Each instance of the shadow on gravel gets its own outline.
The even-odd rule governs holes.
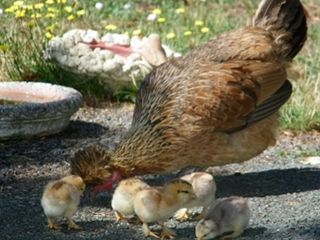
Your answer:
[[[242,236],[246,239],[250,239],[269,240],[273,239],[276,240],[290,239],[301,240],[319,240],[320,232],[320,227],[319,223],[315,223],[319,220],[307,220],[302,223],[299,223],[295,226],[279,226],[279,228],[266,229],[262,232],[256,234],[252,233],[252,228],[247,229]],[[257,228],[253,229],[256,230]]]
[[[11,140],[0,142],[0,151],[4,156],[0,156],[0,168],[18,165],[35,164],[40,164],[53,162],[53,163],[57,162],[57,159],[67,159],[67,156],[72,155],[71,146],[77,143],[85,142],[85,140],[96,139],[105,134],[109,129],[99,124],[81,121],[71,121],[67,128],[62,132],[55,135],[42,137],[36,137],[28,139],[15,140]]]
[[[320,189],[320,168],[293,168],[291,169],[279,169],[260,172],[241,174],[238,173],[233,175],[221,176],[216,176],[216,181],[218,186],[217,197],[225,197],[235,195],[247,197],[261,197],[271,195],[279,195],[288,193],[301,192]]]
[[[77,120],[73,121],[70,121],[70,123],[66,129],[57,136],[62,137],[66,139],[75,139],[79,138],[79,139],[91,137],[89,138],[96,138],[104,134],[105,134],[108,129],[108,128],[96,123]]]
[[[253,228],[250,228],[246,229],[242,235],[240,236],[246,236],[255,237],[260,235],[264,233],[267,229],[268,228],[262,227],[257,227]]]
[[[49,141],[53,139],[61,138],[64,139],[73,139],[92,138],[96,138],[106,133],[106,132],[110,129],[106,127],[96,123],[83,121],[79,120],[71,120],[69,124],[66,129],[59,133],[47,136],[36,136],[28,138],[19,139],[5,140],[1,141],[0,144],[5,146],[9,146],[13,148],[15,147],[15,144],[23,142],[43,142],[44,140]]]

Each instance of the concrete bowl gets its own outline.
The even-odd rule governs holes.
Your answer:
[[[82,102],[82,95],[74,89],[57,85],[47,83],[33,82],[19,82],[11,81],[9,82],[0,82],[0,140],[26,138],[37,136],[44,136],[54,134],[59,132],[66,128],[70,120],[70,118],[79,108]]]

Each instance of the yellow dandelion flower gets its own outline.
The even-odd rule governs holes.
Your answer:
[[[55,18],[56,15],[53,13],[47,13],[45,16],[45,18]]]
[[[37,9],[41,9],[45,6],[44,5],[43,3],[38,3],[34,5],[34,8]]]
[[[133,31],[132,34],[136,36],[140,35],[142,31],[139,29],[137,29]]]
[[[48,7],[47,11],[53,13],[57,13],[58,11],[58,9],[57,8],[49,7]]]
[[[70,13],[72,12],[72,7],[71,6],[67,6],[65,7],[64,8],[65,12]]]
[[[178,14],[182,14],[185,13],[185,9],[183,8],[178,8],[174,11]]]
[[[82,10],[77,11],[77,16],[83,16],[85,14],[85,10],[82,9]]]
[[[185,31],[184,34],[184,36],[188,36],[192,35],[192,32],[188,30],[189,31]]]
[[[10,7],[5,9],[5,12],[8,13],[13,13],[15,11],[12,6]]]
[[[75,16],[72,14],[68,16],[67,19],[69,21],[71,21],[75,19]]]
[[[54,0],[46,0],[46,2],[45,3],[49,5],[54,4]]]
[[[4,52],[8,50],[9,50],[9,46],[7,45],[1,45],[0,43],[0,50]]]
[[[34,18],[40,18],[43,16],[39,13],[34,13],[36,14],[32,14],[31,17],[32,18],[36,19]]]
[[[16,5],[12,5],[11,7],[13,11],[16,11],[20,9],[20,6]]]
[[[175,38],[176,34],[175,36],[175,33],[171,32],[167,34],[166,37],[167,39],[171,39]]]
[[[201,27],[201,32],[204,33],[205,33],[209,32],[209,28],[205,27],[203,27],[202,29]]]
[[[30,28],[32,28],[35,24],[34,20],[31,20],[27,22],[27,26]]]
[[[13,6],[17,6],[20,7],[24,5],[24,2],[22,1],[15,1],[13,4]]]
[[[161,9],[157,8],[153,10],[152,13],[158,15],[162,14],[161,13]]]
[[[106,28],[104,29],[112,31],[118,28],[117,27],[117,26],[113,24],[110,24],[104,27]]]
[[[204,22],[200,20],[196,20],[198,21],[195,21],[195,26],[203,26],[204,24]]]
[[[163,23],[167,20],[163,17],[160,18],[159,17],[157,21],[160,23]]]
[[[15,12],[15,17],[18,18],[23,18],[25,15],[25,10],[19,10]]]
[[[25,9],[29,10],[33,10],[33,6],[31,5],[27,5],[26,4]]]
[[[53,38],[53,36],[50,32],[46,32],[45,35],[46,38],[49,39]]]
[[[48,26],[47,25],[46,30],[48,32],[53,32],[54,29],[56,25],[54,24],[52,24]]]

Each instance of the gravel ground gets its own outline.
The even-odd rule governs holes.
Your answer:
[[[46,220],[40,205],[40,199],[44,185],[50,180],[55,179],[67,174],[69,169],[69,161],[76,150],[89,144],[98,143],[110,149],[114,148],[130,124],[133,105],[112,105],[108,104],[100,108],[82,108],[73,118],[69,126],[63,133],[46,138],[16,141],[0,142],[0,239],[106,239],[110,240],[123,239],[144,239],[139,225],[130,225],[126,223],[115,223],[113,214],[110,208],[110,202],[111,194],[100,194],[92,204],[86,195],[73,219],[84,229],[78,231],[67,231],[65,223],[61,231],[50,231],[46,225]],[[320,153],[320,133],[301,133],[299,134],[281,134],[277,145],[255,158],[242,164],[234,164],[221,167],[214,167],[206,169],[215,175],[218,188],[217,197],[223,197],[237,195],[249,198],[252,213],[249,227],[239,239],[245,240],[250,239],[268,240],[273,239],[315,240],[320,239],[320,165],[304,165],[303,160],[305,156]],[[177,239],[194,239],[194,228],[195,222],[178,222],[171,219],[167,224],[177,232]],[[146,180],[152,183],[161,183],[177,175],[177,173],[166,176],[147,176]]]

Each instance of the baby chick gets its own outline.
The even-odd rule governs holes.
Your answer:
[[[197,198],[193,201],[188,204],[187,208],[180,209],[175,215],[175,218],[180,220],[184,220],[188,219],[188,208],[199,207],[203,207],[202,211],[199,216],[199,220],[203,217],[208,206],[215,200],[216,186],[215,180],[211,174],[204,172],[195,172],[190,174],[189,174],[182,177],[180,178],[182,179],[189,182],[192,186],[195,194]]]
[[[72,217],[80,202],[80,195],[81,197],[85,188],[85,185],[81,177],[74,175],[69,175],[59,180],[50,182],[46,186],[42,196],[41,202],[44,212],[47,217],[48,221],[48,225],[50,229],[59,229],[60,227],[54,223],[54,218],[64,217],[67,219],[68,225],[68,229],[80,229],[80,227],[73,222]]]
[[[134,202],[134,210],[136,214],[143,223],[143,231],[146,236],[152,236],[158,238],[169,238],[173,237],[175,233],[164,225],[164,221],[166,221],[169,217],[173,216],[176,211],[183,206],[196,198],[192,188],[192,185],[186,181],[180,179],[176,179],[167,183],[162,187],[151,187],[141,191],[137,193]],[[155,222],[159,223],[163,227],[162,232],[160,236],[159,236],[151,231],[148,226],[148,223],[153,223]]]
[[[116,188],[112,198],[111,205],[114,211],[115,211],[116,219],[117,223],[120,220],[126,219],[126,216],[133,215],[134,213],[134,209],[133,202],[134,198],[138,192],[149,187],[149,185],[137,178],[130,178],[121,181]]]
[[[196,236],[198,240],[203,239],[211,239],[217,236],[224,234],[224,238],[234,238],[242,234],[243,230],[249,225],[250,211],[246,199],[239,197],[230,197],[228,198],[220,199],[210,206],[206,215],[204,219],[200,220],[196,226]]]

